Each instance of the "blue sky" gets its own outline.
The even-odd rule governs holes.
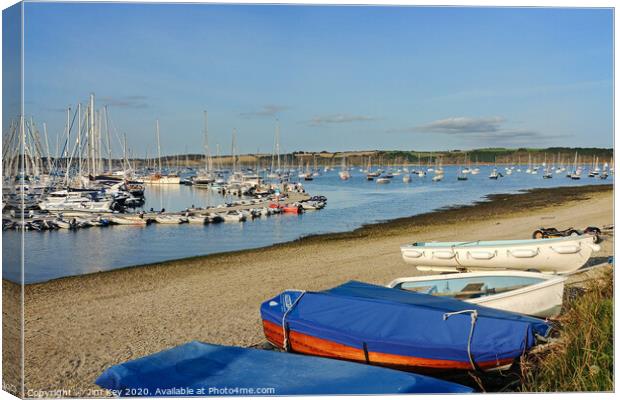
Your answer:
[[[208,109],[210,144],[221,143],[224,153],[229,153],[232,129],[237,128],[240,152],[271,151],[276,117],[280,119],[283,150],[403,149],[461,149],[496,146],[611,146],[613,140],[612,15],[611,9],[567,9],[268,6],[125,4],[58,4],[28,3],[25,7],[25,111],[39,123],[46,122],[51,141],[63,128],[65,117],[62,108],[86,102],[90,91],[95,93],[99,107],[109,103],[109,114],[117,131],[126,133],[130,146],[139,156],[155,150],[155,120],[160,119],[163,153],[202,152],[203,109]]]

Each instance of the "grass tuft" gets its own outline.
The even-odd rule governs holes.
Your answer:
[[[574,289],[566,288],[567,296],[565,312],[559,321],[560,338],[555,342],[545,345],[537,351],[529,354],[521,361],[521,370],[522,378],[520,392],[566,392],[589,391],[613,391],[613,275],[610,270],[601,280],[593,281],[578,295],[574,296]]]

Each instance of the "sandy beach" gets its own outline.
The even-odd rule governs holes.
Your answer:
[[[261,302],[288,287],[319,291],[354,279],[383,285],[397,277],[418,275],[416,269],[404,263],[400,257],[399,245],[413,241],[499,239],[529,238],[533,230],[541,226],[570,227],[601,226],[613,223],[613,194],[611,185],[536,190],[521,194],[492,196],[489,201],[457,209],[451,209],[364,227],[350,233],[316,236],[262,249],[202,257],[62,279],[25,286],[25,383],[27,396],[45,395],[48,390],[64,389],[69,396],[87,396],[96,394],[94,380],[109,366],[194,340],[231,345],[247,346],[264,341],[258,311]],[[613,253],[613,237],[606,236],[601,250],[590,263],[597,263]],[[19,294],[19,286],[3,280],[3,299],[6,303]],[[5,324],[15,320],[3,309]]]

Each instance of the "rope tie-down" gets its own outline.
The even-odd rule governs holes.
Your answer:
[[[289,333],[288,324],[286,323],[286,319],[288,315],[295,307],[299,302],[306,292],[307,291],[298,291],[301,293],[300,295],[283,314],[281,326],[283,331],[283,347],[284,351],[289,352]]]
[[[443,320],[447,320],[451,316],[459,314],[469,313],[471,317],[471,322],[470,329],[467,346],[467,351],[469,360],[472,367],[475,371],[482,371],[477,365],[474,360],[473,355],[471,351],[471,347],[474,329],[478,316],[477,310],[462,310],[460,311],[447,313],[443,314]]]

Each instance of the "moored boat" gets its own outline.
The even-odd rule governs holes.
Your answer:
[[[303,207],[299,204],[287,204],[283,206],[282,205],[281,209],[283,213],[296,214],[301,214],[303,211]]]
[[[458,242],[420,242],[401,246],[401,254],[405,262],[415,265],[418,270],[429,271],[465,271],[509,269],[555,273],[566,273],[576,270],[585,264],[593,252],[601,250],[599,245],[595,244],[595,237],[590,235],[545,239],[482,241]]]
[[[497,309],[545,318],[557,316],[561,311],[563,299],[564,284],[567,278],[562,276],[520,271],[500,271],[488,272],[481,272],[437,275],[400,278],[394,280],[387,285],[388,287],[443,297],[450,297],[467,302]]]
[[[237,211],[228,211],[228,212],[220,214],[220,215],[223,219],[224,222],[242,222],[246,220],[246,216],[244,216],[241,212]]]
[[[547,337],[551,327],[542,320],[455,300],[352,281],[335,288],[320,292],[287,290],[261,304],[261,314],[265,336],[270,343],[287,351],[347,360],[406,370],[433,372],[461,370],[490,370],[507,368],[524,353],[536,345],[539,337]]]
[[[112,224],[121,225],[135,225],[142,226],[147,225],[147,221],[144,219],[138,217],[128,216],[121,216],[113,215],[108,218],[109,220]]]

